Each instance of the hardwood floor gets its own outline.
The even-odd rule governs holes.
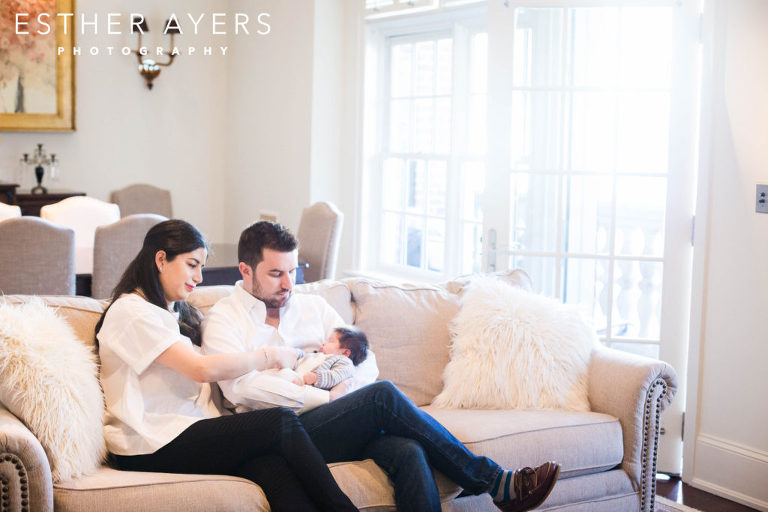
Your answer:
[[[704,512],[754,512],[755,509],[730,501],[726,499],[692,487],[682,482],[680,478],[676,477],[670,477],[669,480],[664,480],[658,477],[656,482],[657,488],[657,495],[662,496],[673,501],[698,509]]]

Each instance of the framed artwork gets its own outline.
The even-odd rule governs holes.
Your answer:
[[[74,15],[66,18],[56,13],[75,13],[75,0],[3,0],[0,4],[0,131],[75,131],[75,60],[73,54],[75,27],[73,23]],[[17,13],[22,13],[20,19],[27,24],[17,25]],[[67,23],[66,34],[64,27],[65,19]]]

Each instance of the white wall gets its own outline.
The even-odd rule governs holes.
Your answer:
[[[182,55],[156,79],[154,90],[148,91],[136,69],[136,57],[83,55],[77,58],[77,130],[72,133],[0,133],[0,180],[14,181],[19,158],[40,142],[61,159],[62,181],[46,184],[51,188],[77,190],[107,201],[110,191],[132,183],[147,182],[171,190],[175,215],[196,224],[214,242],[235,242],[242,228],[257,219],[261,209],[278,213],[279,220],[295,231],[303,208],[314,201],[329,200],[340,206],[346,218],[340,268],[346,268],[351,257],[355,186],[347,179],[354,176],[354,134],[353,95],[358,84],[349,82],[350,73],[348,37],[348,0],[166,0],[162,3],[146,0],[79,0],[76,12],[104,17],[106,12],[144,13],[149,23],[150,33],[144,44],[167,43],[159,32],[168,14],[206,13],[205,23],[213,12],[246,13],[250,18],[251,35],[227,36],[212,36],[210,25],[202,26],[199,37],[187,32],[176,39],[178,47],[211,45],[228,47],[227,56]],[[91,46],[136,46],[135,37],[109,35],[103,33],[78,35],[77,42],[85,54]],[[267,12],[270,31],[266,36],[256,35],[258,15]],[[342,145],[342,137],[353,137],[347,144]]]
[[[147,90],[138,72],[135,56],[96,56],[84,55],[76,58],[76,131],[72,133],[0,133],[0,180],[13,180],[21,153],[31,153],[36,143],[41,142],[61,160],[62,180],[57,184],[46,183],[48,187],[81,191],[99,199],[108,200],[110,191],[132,183],[147,182],[171,190],[175,215],[195,224],[214,241],[222,241],[224,236],[224,209],[219,207],[223,194],[226,147],[226,58],[211,56],[179,56],[170,68],[163,69],[152,91]],[[164,21],[171,12],[186,13],[226,11],[226,0],[168,0],[161,3],[150,0],[78,0],[76,7],[78,13],[98,14],[101,19],[108,12],[124,13],[126,21],[130,12],[145,13],[151,31],[145,43],[168,45],[167,37],[160,34]],[[88,27],[86,35],[77,35],[76,40],[85,53],[92,46],[136,46],[135,34],[107,35],[102,25],[97,36]],[[179,46],[220,45],[220,40],[211,41],[209,28],[204,36],[184,35],[177,39]]]
[[[690,389],[698,388],[698,396],[691,399],[697,407],[688,411],[695,429],[686,428],[687,443],[686,480],[694,485],[768,511],[768,380],[768,324],[768,215],[755,213],[755,183],[768,183],[768,26],[768,2],[761,0],[714,0],[706,6],[715,8],[707,14],[712,21],[713,65],[712,102],[704,111],[709,129],[703,142],[706,181],[701,188],[705,196],[699,210],[707,219],[704,252],[697,256],[705,281],[698,287],[703,293],[701,323],[691,330],[700,333],[699,340],[692,340],[694,357],[698,356],[698,372],[691,372]]]
[[[227,166],[227,176],[222,205],[226,210],[226,234],[233,242],[245,226],[258,219],[258,211],[264,209],[278,213],[280,222],[296,230],[302,209],[310,203],[310,173],[311,159],[314,4],[306,0],[232,0],[229,11],[251,13],[270,12],[271,34],[262,38],[241,39],[228,60],[230,80],[227,91],[228,100],[227,123],[229,140]]]

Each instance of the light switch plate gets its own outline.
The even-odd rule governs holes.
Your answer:
[[[761,213],[768,213],[768,184],[756,184],[756,212]]]

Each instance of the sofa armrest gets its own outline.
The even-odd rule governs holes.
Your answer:
[[[2,490],[2,509],[17,512],[39,511],[44,512],[53,511],[53,487],[50,466],[43,448],[39,441],[20,420],[0,404],[0,478]]]
[[[669,405],[677,390],[677,377],[673,368],[667,363],[603,347],[592,352],[588,373],[588,389],[590,405],[593,411],[612,415],[618,418],[622,427],[624,452],[622,467],[630,477],[634,486],[641,491],[641,511],[645,512],[651,509],[655,492],[655,477],[661,412]]]

